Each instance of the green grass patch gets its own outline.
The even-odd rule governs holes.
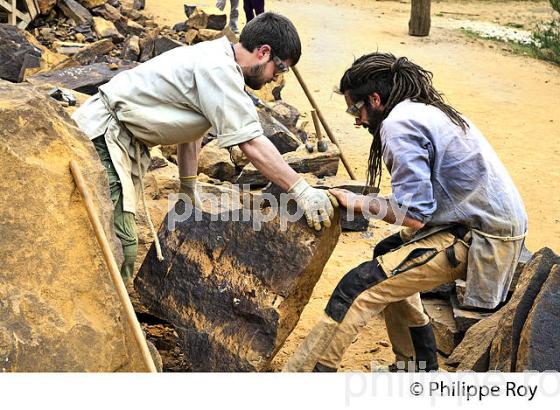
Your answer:
[[[460,29],[467,37],[476,39],[492,41],[503,45],[507,45],[509,51],[516,55],[528,56],[532,58],[549,61],[560,65],[560,60],[553,60],[555,58],[542,49],[534,45],[526,45],[511,41],[504,41],[503,39],[491,36],[483,35],[475,31],[468,29]]]
[[[534,51],[537,54],[538,58],[560,65],[560,20],[555,20],[545,27],[538,27],[533,34],[533,38],[535,42]]]

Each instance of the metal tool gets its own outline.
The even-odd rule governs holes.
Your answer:
[[[318,152],[326,152],[328,149],[328,145],[323,136],[321,130],[318,117],[316,110],[311,110],[317,141],[317,148]]]

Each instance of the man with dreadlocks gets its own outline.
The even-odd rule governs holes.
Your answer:
[[[474,307],[492,309],[505,300],[522,247],[527,228],[527,219],[522,200],[505,168],[481,132],[468,120],[447,104],[432,85],[432,74],[403,57],[397,59],[391,54],[373,53],[360,57],[343,75],[339,87],[346,100],[348,113],[355,117],[355,125],[366,127],[373,137],[369,160],[368,178],[370,184],[379,186],[383,160],[391,176],[392,194],[389,198],[372,198],[341,190],[331,190],[342,206],[377,217],[392,224],[397,222],[404,226],[400,232],[384,239],[375,247],[372,260],[361,264],[346,274],[337,285],[325,309],[325,313],[285,367],[286,371],[336,371],[346,349],[373,316],[382,312],[397,361],[388,370],[429,371],[438,369],[435,340],[428,316],[424,313],[419,293],[458,279],[466,280],[464,304]]]

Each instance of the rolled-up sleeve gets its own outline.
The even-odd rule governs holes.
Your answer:
[[[391,182],[394,200],[402,207],[406,207],[408,216],[425,224],[430,221],[437,207],[431,180],[430,153],[431,142],[411,123],[396,121],[385,120],[382,125],[381,134],[383,154],[384,161],[391,175]]]
[[[217,135],[219,146],[224,148],[243,143],[263,135],[263,131],[254,105],[250,97],[245,93],[242,75],[234,66],[222,66],[216,65],[208,67],[198,67],[195,73],[196,86],[198,91],[199,109],[212,125]]]

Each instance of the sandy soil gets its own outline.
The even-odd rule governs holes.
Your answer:
[[[414,38],[407,35],[410,1],[334,0],[283,0],[267,2],[267,10],[280,12],[291,18],[297,26],[303,41],[303,56],[298,66],[358,175],[364,177],[371,138],[365,130],[353,128],[352,121],[344,112],[344,100],[332,92],[344,70],[351,64],[354,58],[376,49],[406,56],[433,72],[436,86],[445,93],[450,103],[475,122],[487,137],[510,172],[524,199],[530,222],[527,246],[534,251],[546,245],[560,252],[560,169],[557,158],[560,153],[560,69],[547,63],[511,53],[505,44],[469,38],[457,30],[449,29],[451,20],[489,21],[501,24],[521,23],[525,29],[531,29],[539,22],[549,20],[553,12],[547,1],[442,1],[433,3],[432,32],[429,38]],[[274,368],[279,369],[315,323],[337,282],[348,270],[371,257],[372,246],[396,228],[376,222],[368,233],[347,233],[343,235],[325,270],[299,323],[274,361]],[[372,360],[385,363],[393,360],[382,318],[375,318],[359,336],[346,353],[342,366],[344,370],[355,371],[368,370]],[[159,23],[172,25],[183,19],[183,0],[147,1],[147,12],[153,14]],[[282,98],[302,111],[309,111],[309,105],[294,77],[288,76]],[[389,179],[385,176],[382,186],[382,194],[390,191]],[[210,5],[213,1],[203,0],[197,4]],[[245,23],[242,15],[239,23]]]

